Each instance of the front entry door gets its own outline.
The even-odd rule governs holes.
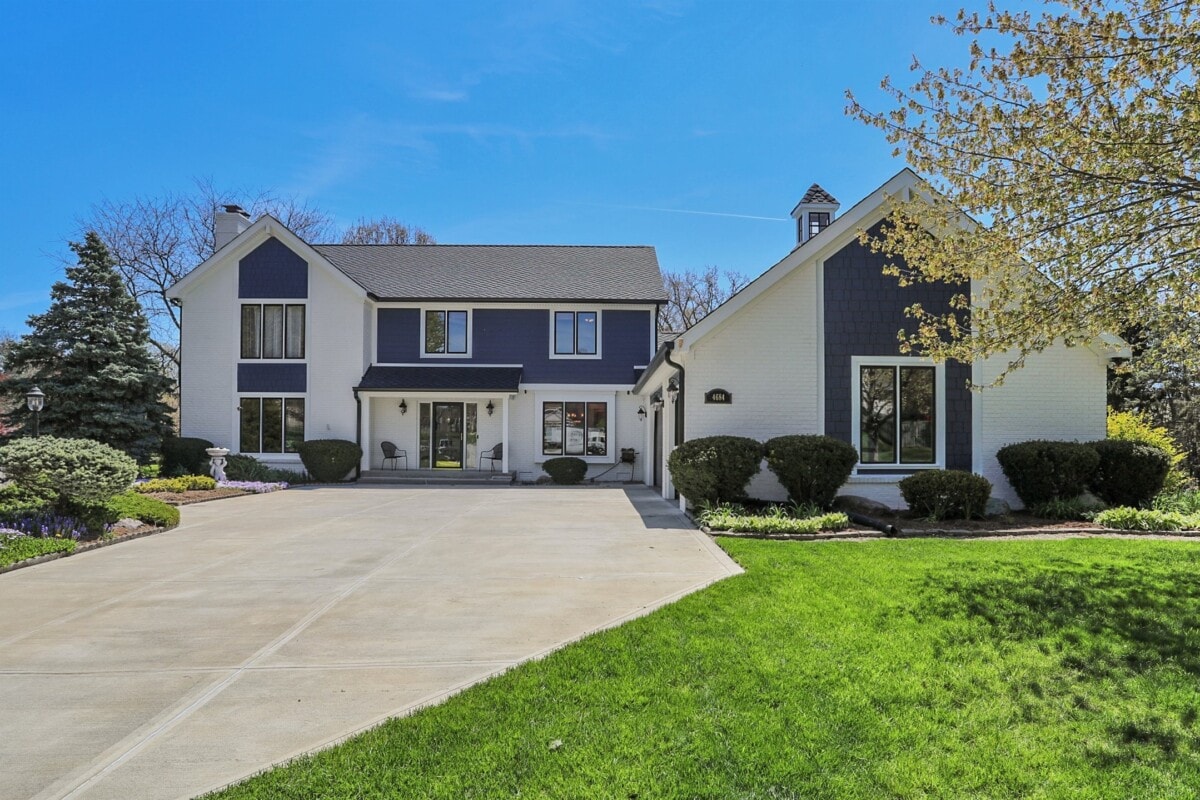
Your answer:
[[[433,421],[432,440],[434,447],[434,468],[449,469],[462,469],[464,452],[464,403],[433,403]]]

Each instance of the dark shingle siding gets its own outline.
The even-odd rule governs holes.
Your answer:
[[[467,300],[663,302],[666,296],[654,248],[646,246],[495,245],[314,245],[314,249],[375,297],[385,300]]]

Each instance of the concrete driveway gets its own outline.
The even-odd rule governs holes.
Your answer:
[[[741,570],[673,508],[649,491],[638,489],[329,487],[239,498],[186,507],[177,530],[0,576],[0,798],[167,798],[192,797],[446,696],[598,629],[618,624]]]

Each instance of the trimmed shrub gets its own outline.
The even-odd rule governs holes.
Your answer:
[[[233,481],[265,481],[269,479],[270,468],[252,456],[240,454],[229,454],[225,469],[227,479]]]
[[[1147,507],[1162,490],[1171,466],[1170,456],[1158,447],[1129,440],[1108,439],[1091,443],[1100,459],[1099,465],[1092,478],[1091,485],[1092,490],[1111,506]]]
[[[49,510],[53,506],[54,493],[45,491],[39,492],[24,488],[14,483],[9,483],[0,488],[0,522],[13,517],[36,514]]]
[[[760,471],[763,452],[762,444],[746,437],[728,436],[713,436],[686,441],[672,452],[668,459],[671,478],[677,489],[695,506],[724,502],[735,502],[746,497],[745,487],[752,477]]]
[[[115,517],[114,521],[124,518],[131,518],[160,527],[169,527],[179,524],[180,514],[178,509],[158,499],[143,496],[134,492],[127,492],[111,499],[106,505],[111,514]]]
[[[1178,445],[1170,434],[1165,428],[1153,425],[1148,416],[1139,412],[1118,412],[1110,409],[1107,418],[1107,439],[1138,442],[1157,448],[1166,454],[1169,460],[1169,468],[1164,480],[1163,491],[1173,493],[1184,491],[1192,482],[1185,465],[1186,454]]]
[[[588,466],[586,462],[580,458],[567,456],[552,458],[543,463],[543,469],[550,477],[553,483],[561,485],[572,485],[579,484],[586,474]]]
[[[982,516],[991,493],[992,485],[986,478],[966,471],[950,470],[924,470],[901,480],[898,485],[911,512],[936,520],[953,519],[970,519]]]
[[[81,504],[102,503],[112,496],[129,488],[137,474],[137,463],[124,453],[94,440],[48,437],[17,439],[0,449],[0,468],[17,485],[39,494],[53,494],[58,500]]]
[[[209,458],[205,450],[214,447],[213,443],[205,439],[190,437],[172,437],[164,440],[162,446],[162,458],[160,474],[170,476],[205,473]]]
[[[194,490],[211,490],[216,488],[216,480],[206,475],[189,475],[175,478],[158,478],[136,484],[132,487],[134,491],[142,494],[160,492],[181,493]]]
[[[347,475],[361,460],[362,450],[360,446],[353,442],[337,439],[325,439],[323,440],[311,440],[300,443],[297,448],[303,464],[316,481],[324,483],[342,482]]]
[[[1052,500],[1073,498],[1083,493],[1099,464],[1100,457],[1090,445],[1074,442],[1033,440],[1003,447],[997,453],[997,458],[1007,479],[1026,507],[1030,508]]]
[[[858,454],[852,445],[836,438],[820,435],[790,435],[770,439],[765,445],[767,465],[787,491],[792,502],[799,504],[814,504],[823,509],[830,508],[839,488],[846,482],[858,460]]]

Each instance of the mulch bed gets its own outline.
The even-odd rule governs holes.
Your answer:
[[[146,493],[146,496],[177,506],[250,494],[240,489],[230,488],[217,488],[210,490],[191,490],[179,493],[171,492],[156,492]]]

